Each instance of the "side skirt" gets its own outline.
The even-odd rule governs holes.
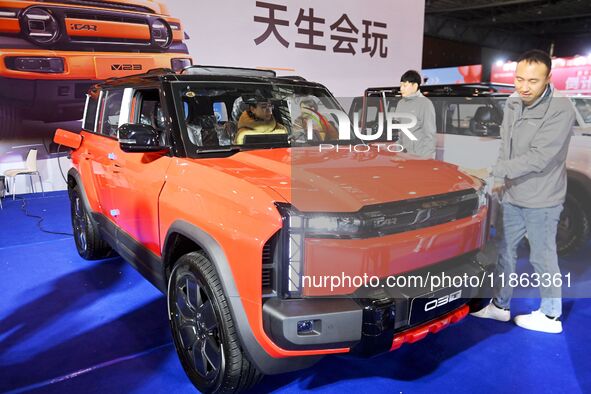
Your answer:
[[[116,225],[103,215],[98,213],[92,213],[93,219],[98,223],[101,234],[113,249],[118,252],[120,256],[128,262],[143,276],[162,292],[166,293],[167,284],[163,274],[163,263],[162,258],[156,255],[119,228]]]

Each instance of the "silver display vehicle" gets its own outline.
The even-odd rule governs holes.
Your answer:
[[[485,168],[493,165],[496,161],[500,144],[500,125],[502,121],[504,104],[514,89],[513,85],[503,84],[483,84],[429,85],[421,86],[422,93],[431,99],[436,111],[437,133],[437,159],[467,168]],[[567,158],[568,184],[567,196],[557,234],[557,246],[559,254],[565,254],[577,250],[588,240],[591,232],[591,97],[579,96],[570,97],[576,112],[576,120]],[[398,87],[367,88],[364,96],[354,99],[350,109],[351,118],[354,112],[359,112],[368,129],[377,129],[380,116],[384,116],[385,112],[392,112],[401,98]]]

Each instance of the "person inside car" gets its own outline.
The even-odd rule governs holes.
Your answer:
[[[244,144],[244,138],[249,135],[280,134],[287,134],[288,132],[284,126],[276,121],[273,112],[274,106],[269,99],[259,95],[243,98],[247,108],[241,115],[238,122],[238,130],[234,139],[234,143],[238,145]]]
[[[338,131],[333,124],[331,124],[323,114],[319,112],[318,103],[311,97],[303,97],[300,102],[300,115],[294,122],[295,125],[307,131],[309,121],[311,123],[314,136],[318,141],[333,140],[337,140],[339,136]]]

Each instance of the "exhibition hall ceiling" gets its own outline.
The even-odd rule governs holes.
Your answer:
[[[461,0],[426,0],[425,7],[425,33],[431,36],[481,44],[495,48],[509,48],[518,51],[525,47],[551,45],[552,41],[576,40],[582,42],[591,37],[591,2],[586,0],[475,0],[468,2]],[[516,35],[520,36],[521,40],[515,40]]]

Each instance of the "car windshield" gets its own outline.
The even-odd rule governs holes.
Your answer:
[[[249,83],[229,82],[177,82],[173,84],[176,104],[184,141],[188,151],[195,152],[239,149],[270,148],[281,146],[309,146],[324,143],[338,143],[338,132],[339,116],[346,116],[338,103],[325,88],[302,84],[278,83]]]
[[[584,123],[589,124],[591,124],[591,100],[590,96],[585,98],[573,98],[574,103],[577,110],[583,119]]]

